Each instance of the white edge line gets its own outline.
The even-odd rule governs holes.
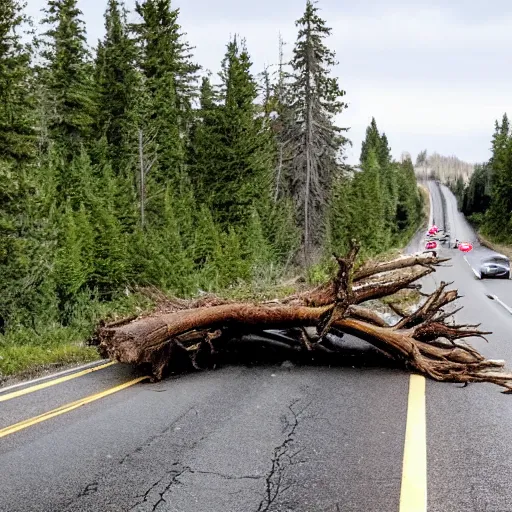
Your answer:
[[[473,272],[478,279],[481,279],[481,275],[479,275],[477,271],[473,268],[467,259],[465,255],[464,257],[463,257],[466,262],[470,267]]]
[[[503,307],[511,314],[512,314],[512,308],[511,308],[497,297],[496,295],[492,295],[493,299],[497,302]]]
[[[0,395],[7,391],[39,382],[50,379],[58,377],[70,373],[77,372],[81,370],[107,363],[110,359],[105,359],[96,361],[66,370],[31,380],[25,381],[6,387],[0,387]]]

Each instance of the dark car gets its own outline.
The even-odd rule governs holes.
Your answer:
[[[503,255],[493,255],[485,257],[480,260],[480,272],[481,278],[486,278],[493,277],[509,279],[510,277],[510,262],[509,258]]]
[[[445,232],[444,230],[439,230],[436,234],[431,234],[427,233],[426,238],[428,240],[436,240],[442,243],[444,243],[449,242],[450,238],[450,234]]]

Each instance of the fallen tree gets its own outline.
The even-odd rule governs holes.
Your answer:
[[[166,310],[136,318],[127,318],[111,323],[101,322],[91,342],[98,346],[101,356],[140,366],[151,373],[153,380],[159,380],[169,373],[214,367],[218,357],[229,348],[231,340],[251,341],[272,346],[306,358],[342,353],[342,347],[333,341],[333,333],[351,334],[368,342],[388,357],[409,369],[439,381],[462,382],[490,382],[505,387],[505,393],[512,392],[512,374],[505,371],[503,361],[487,359],[471,346],[458,340],[473,337],[485,338],[489,332],[481,332],[478,325],[451,325],[450,320],[461,308],[450,312],[444,309],[459,298],[457,290],[446,290],[451,283],[443,283],[411,312],[407,313],[391,302],[391,309],[399,319],[391,324],[375,311],[363,305],[369,301],[390,296],[402,290],[422,288],[416,282],[432,272],[442,263],[449,260],[426,254],[399,257],[390,261],[365,264],[359,268],[354,268],[359,247],[355,242],[345,258],[335,256],[338,266],[337,275],[327,283],[280,300],[261,302],[233,302],[210,296],[194,301],[168,300]]]

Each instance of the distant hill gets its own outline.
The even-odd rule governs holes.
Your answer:
[[[426,150],[419,153],[414,167],[416,175],[418,179],[437,179],[443,183],[454,182],[461,177],[465,185],[474,171],[474,164],[468,163],[461,160],[455,156],[443,156],[436,153],[428,155]]]

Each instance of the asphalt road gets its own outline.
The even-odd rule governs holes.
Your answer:
[[[496,387],[489,384],[470,384],[466,389],[457,384],[443,384],[428,380],[427,385],[427,400],[428,498],[428,512],[461,512],[465,511],[486,512],[507,512],[512,510],[512,487],[510,483],[512,475],[512,407],[511,396],[500,393]],[[508,280],[480,280],[476,278],[461,252],[454,249],[441,249],[440,254],[452,257],[449,267],[439,269],[428,281],[427,286],[432,287],[441,281],[452,282],[463,296],[457,303],[465,308],[455,316],[458,323],[482,323],[481,329],[494,332],[488,336],[489,342],[472,338],[471,343],[489,358],[506,360],[512,368],[512,315],[498,303],[487,298],[487,293],[496,293],[505,300],[511,297],[512,282]],[[475,240],[475,235],[463,217],[457,210],[455,198],[446,187],[440,186],[446,201],[447,218],[452,238]],[[439,215],[441,206],[435,201],[433,213]],[[435,189],[437,185],[430,183],[430,188]]]
[[[212,371],[176,377],[154,384],[142,382],[4,436],[1,430],[27,419],[137,378],[131,368],[118,364],[2,402],[2,398],[25,387],[0,392],[0,512],[31,511],[169,511],[190,512],[337,511],[394,512],[399,510],[408,396],[409,374],[391,366],[367,345],[348,338],[347,343],[365,356],[348,357],[344,367],[297,367],[292,365],[232,366]],[[512,396],[501,394],[498,387],[485,384],[462,386],[428,381],[426,397],[428,493],[428,512],[512,512]],[[482,329],[494,331],[488,341],[470,340],[488,356],[512,362],[512,316],[502,305],[487,298],[488,292],[510,300],[512,281],[478,281],[459,250],[440,249],[454,259],[424,282],[430,290],[441,280],[452,281],[464,296],[459,302],[466,307],[457,315],[457,321],[482,322]],[[469,234],[448,190],[430,184],[435,221],[445,216],[452,234],[463,240]]]

